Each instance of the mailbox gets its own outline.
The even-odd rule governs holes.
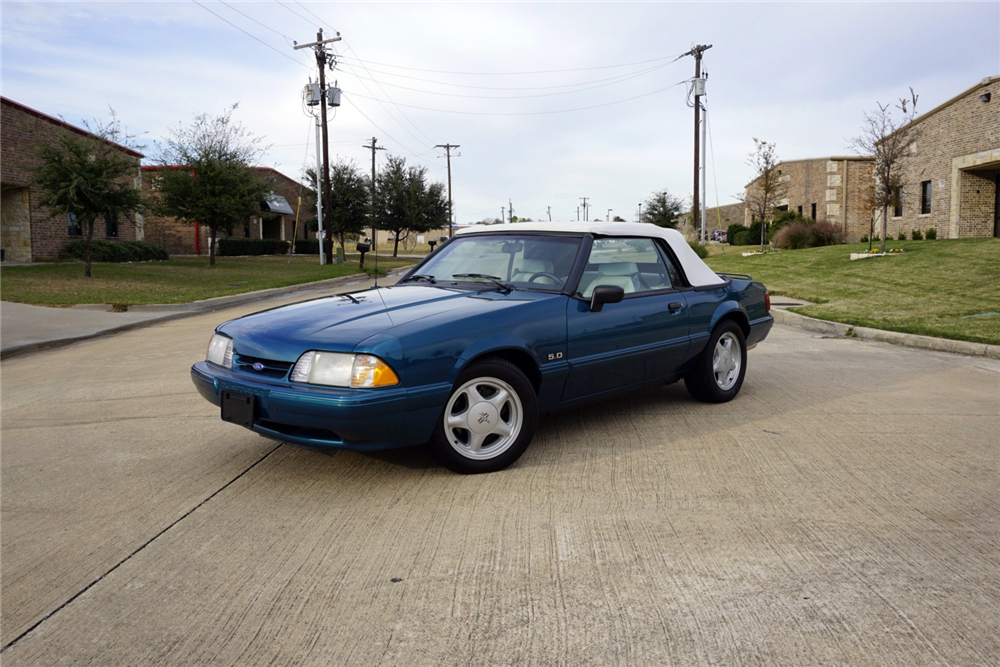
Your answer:
[[[364,267],[364,258],[366,253],[370,251],[371,247],[369,243],[364,242],[360,242],[356,244],[356,249],[360,254],[360,258],[359,267],[363,269]]]

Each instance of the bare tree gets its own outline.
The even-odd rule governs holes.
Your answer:
[[[751,213],[751,222],[759,220],[761,229],[760,249],[763,251],[767,242],[767,228],[777,204],[784,196],[786,190],[780,171],[777,167],[779,163],[775,149],[775,144],[760,140],[754,137],[755,150],[748,154],[747,165],[754,169],[754,179],[740,198]]]
[[[865,113],[861,134],[850,141],[850,147],[860,155],[874,156],[873,174],[875,182],[874,204],[882,209],[881,244],[880,248],[883,253],[886,248],[888,206],[900,206],[900,191],[903,184],[902,166],[912,153],[912,147],[919,137],[920,131],[911,125],[917,114],[916,107],[918,96],[910,87],[910,99],[901,98],[896,106],[877,102],[877,111]],[[901,114],[897,119],[894,109]]]

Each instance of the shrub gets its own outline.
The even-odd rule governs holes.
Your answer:
[[[809,227],[811,238],[810,246],[817,247],[840,244],[843,240],[843,232],[839,226],[829,221],[822,221],[814,224]]]
[[[708,257],[708,252],[707,248],[703,245],[695,241],[688,241],[689,245],[695,252],[700,258],[704,259]]]
[[[897,240],[903,241],[906,240],[906,234],[903,230],[898,233]]]
[[[738,246],[749,245],[753,245],[755,241],[749,230],[739,231],[735,236],[730,237],[732,244]],[[759,242],[759,235],[756,240]]]
[[[805,248],[810,246],[812,242],[811,226],[801,221],[797,221],[789,224],[779,230],[774,239],[774,245],[778,248],[792,250]]]
[[[920,230],[915,229],[911,231],[911,236],[912,240],[923,240],[923,236]]]
[[[166,250],[160,246],[138,241],[108,241],[94,238],[91,242],[91,258],[93,262],[115,263],[169,260],[169,256]],[[81,260],[86,260],[86,240],[76,240],[67,244],[62,251],[64,256]]]
[[[863,243],[867,243],[869,240],[867,233],[860,238],[860,242]]]
[[[736,224],[729,225],[727,229],[727,237],[729,245],[737,245],[735,239],[738,233],[747,231],[747,229],[744,225],[739,223],[734,223]]]
[[[290,246],[288,242],[271,239],[254,239],[222,238],[217,240],[217,256],[234,256],[287,254]]]
[[[295,254],[312,254],[319,255],[319,242],[317,239],[301,240],[295,240],[295,246],[294,250]]]
[[[926,230],[925,237],[928,240],[936,240],[937,234],[936,228],[930,228]]]

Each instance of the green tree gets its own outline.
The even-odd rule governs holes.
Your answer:
[[[326,221],[326,233],[329,238],[335,238],[343,248],[347,236],[359,235],[364,233],[365,228],[369,226],[370,196],[368,180],[354,161],[341,160],[332,166],[330,171],[331,189],[330,220]],[[316,174],[314,169],[310,168],[305,171],[307,183],[310,189],[311,211],[316,212]],[[310,229],[314,231],[317,227],[315,213],[310,220]]]
[[[375,227],[394,233],[394,256],[398,256],[399,242],[412,234],[422,233],[446,226],[448,222],[447,198],[444,184],[438,182],[428,183],[426,179],[427,168],[423,167],[406,167],[405,158],[390,156],[386,165],[378,175],[375,202]]]
[[[210,229],[210,265],[215,266],[215,240],[222,233],[231,234],[236,226],[246,224],[251,216],[260,214],[262,201],[268,186],[267,181],[253,166],[262,156],[265,148],[261,146],[261,139],[253,136],[232,117],[238,105],[234,104],[218,116],[196,115],[191,126],[175,128],[164,144],[158,144],[159,154],[156,161],[161,165],[179,167],[159,172],[155,186],[158,193],[156,210],[191,225],[197,221]]]
[[[41,190],[40,205],[50,208],[53,216],[73,214],[85,233],[85,277],[92,277],[91,262],[91,249],[95,222],[102,217],[110,222],[133,218],[144,208],[144,199],[137,183],[140,173],[139,159],[133,137],[126,132],[112,110],[110,122],[96,121],[93,129],[85,122],[89,134],[81,135],[71,132],[64,132],[55,140],[40,146],[37,165],[32,174],[33,183]]]
[[[640,222],[653,224],[661,227],[676,228],[679,222],[685,206],[684,201],[670,193],[665,187],[663,190],[655,192],[646,200],[640,218]]]

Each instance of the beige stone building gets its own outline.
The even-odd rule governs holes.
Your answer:
[[[908,127],[919,131],[911,154],[904,163],[901,206],[890,208],[888,226],[890,238],[902,231],[909,235],[913,230],[936,229],[938,238],[967,238],[1000,237],[1000,107],[1000,75],[985,79],[953,98],[917,117]]]
[[[56,260],[67,243],[82,238],[84,232],[72,216],[54,215],[50,210],[39,205],[41,194],[32,183],[32,172],[37,164],[37,151],[40,146],[58,140],[60,136],[68,133],[83,136],[92,136],[87,131],[8,99],[0,97],[0,214],[0,231],[3,261],[22,262]],[[142,220],[140,216],[136,221],[97,221],[94,226],[94,238],[106,240],[143,240]],[[123,146],[116,146],[126,155],[135,161],[137,188],[141,177],[139,166],[142,154]]]
[[[872,158],[852,156],[833,156],[828,157],[781,162],[778,166],[779,179],[783,186],[782,197],[775,203],[778,211],[792,210],[817,222],[824,221],[837,225],[844,233],[846,239],[855,239],[869,232],[871,217],[870,197],[865,196],[872,186]],[[747,220],[744,224],[749,225],[751,221]]]

